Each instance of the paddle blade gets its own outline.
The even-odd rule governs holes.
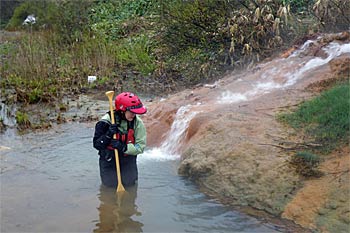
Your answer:
[[[117,190],[117,194],[119,192],[125,192],[125,189],[122,184],[118,184],[117,188],[116,192]]]

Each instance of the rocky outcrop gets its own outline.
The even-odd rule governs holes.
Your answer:
[[[348,73],[350,52],[344,53],[330,58],[330,54],[321,49],[332,41],[328,36],[326,40],[321,40],[311,46],[311,50],[298,53],[294,51],[291,60],[284,64],[286,57],[272,60],[244,73],[232,74],[216,83],[214,88],[200,87],[173,95],[163,101],[149,104],[149,112],[145,118],[152,144],[157,145],[169,129],[177,109],[184,105],[191,106],[191,111],[197,113],[189,125],[180,150],[182,155],[179,173],[195,181],[205,192],[218,198],[228,204],[253,207],[284,218],[292,220],[305,227],[326,232],[341,232],[350,226],[349,211],[349,185],[349,174],[348,149],[340,150],[337,158],[327,157],[322,169],[328,175],[308,180],[300,176],[291,165],[290,160],[293,155],[291,148],[302,146],[304,142],[301,134],[282,124],[276,119],[279,113],[293,109],[301,102],[310,98],[340,79],[349,78]],[[315,68],[305,67],[317,61],[325,62]],[[349,34],[345,33],[342,37],[345,43],[349,43]],[[293,79],[285,81],[286,74]],[[225,102],[228,94],[230,102]],[[297,68],[304,64],[305,68]]]

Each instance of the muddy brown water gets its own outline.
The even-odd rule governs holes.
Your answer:
[[[286,226],[273,224],[263,220],[246,215],[205,196],[189,181],[177,175],[178,159],[156,154],[150,150],[138,157],[139,179],[137,186],[127,189],[127,193],[121,196],[115,194],[115,190],[101,186],[99,177],[97,152],[92,148],[93,123],[73,123],[59,126],[45,132],[27,134],[22,136],[11,130],[0,135],[1,147],[1,232],[283,232],[287,230]]]

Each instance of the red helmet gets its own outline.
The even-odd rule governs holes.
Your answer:
[[[143,105],[139,97],[134,94],[130,92],[124,92],[116,96],[115,101],[115,106],[116,110],[120,110],[124,112],[127,111],[129,111],[136,114],[143,114],[147,112],[147,110]]]

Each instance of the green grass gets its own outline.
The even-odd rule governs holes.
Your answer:
[[[344,84],[339,84],[331,89],[322,93],[321,95],[309,101],[302,103],[296,111],[292,113],[284,113],[279,116],[279,120],[286,122],[295,129],[302,132],[308,136],[314,138],[316,142],[322,145],[321,152],[327,153],[338,145],[349,141],[350,119],[350,92],[349,83]]]
[[[25,127],[25,128],[30,126],[31,125],[28,114],[24,112],[18,111],[16,113],[16,118],[17,124],[21,127]]]
[[[156,69],[155,59],[151,52],[152,48],[151,42],[147,35],[140,34],[142,35],[131,39],[129,38],[121,42],[117,50],[118,51],[116,54],[117,60],[122,66],[126,66],[135,67],[132,69],[140,72],[144,75],[149,75]]]

